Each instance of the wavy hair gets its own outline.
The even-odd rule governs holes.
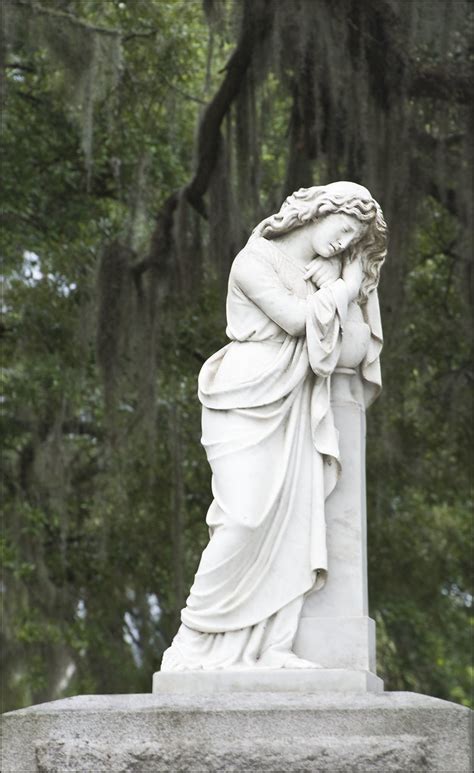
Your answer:
[[[361,258],[364,274],[358,299],[359,303],[366,303],[369,293],[378,286],[381,268],[387,253],[387,228],[381,208],[365,187],[349,182],[337,182],[324,186],[316,186],[300,189],[286,198],[279,211],[260,222],[252,232],[252,237],[261,236],[270,240],[331,214],[342,213],[356,217],[366,228],[359,240],[348,247],[341,255],[343,259],[351,261],[357,257]]]

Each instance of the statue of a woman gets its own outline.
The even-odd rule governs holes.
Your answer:
[[[324,585],[328,567],[325,532],[325,501],[337,482],[340,467],[337,435],[331,409],[331,374],[340,367],[357,368],[366,406],[375,398],[381,385],[379,359],[382,337],[376,287],[386,251],[386,227],[380,207],[366,188],[347,181],[299,190],[287,198],[279,212],[261,222],[234,261],[230,272],[227,301],[227,334],[231,342],[206,361],[199,376],[199,397],[202,404],[202,439],[212,471],[213,501],[206,517],[211,538],[202,556],[182,617],[182,625],[163,658],[162,671],[250,668],[311,668],[318,664],[297,657],[291,650],[305,594]]]

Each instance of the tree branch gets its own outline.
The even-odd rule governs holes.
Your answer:
[[[188,201],[203,215],[202,198],[208,188],[211,175],[217,159],[221,124],[231,105],[241,89],[243,78],[250,65],[255,45],[261,43],[271,27],[271,20],[268,0],[246,0],[243,11],[242,27],[237,47],[229,60],[225,69],[225,75],[220,87],[204,112],[198,132],[198,161],[196,170],[192,180],[185,188],[185,194]]]
[[[202,105],[206,105],[205,101],[200,98],[194,96],[185,91],[171,82],[163,71],[163,70],[158,68],[157,70],[160,74],[160,76],[167,86],[184,98]]]
[[[462,104],[470,104],[473,96],[471,72],[461,67],[447,67],[445,63],[439,67],[434,66],[421,68],[412,63],[413,71],[410,87],[410,92],[412,96],[421,98],[425,97],[458,102]]]
[[[269,0],[245,0],[240,36],[235,50],[227,64],[224,78],[217,92],[204,111],[198,132],[197,143],[197,163],[195,172],[191,180],[182,191],[176,191],[167,198],[157,216],[157,223],[152,236],[149,254],[132,266],[132,271],[136,279],[152,266],[166,270],[171,244],[174,214],[180,197],[183,193],[186,199],[202,217],[208,218],[203,198],[208,188],[218,155],[221,125],[233,102],[241,89],[244,77],[250,65],[255,47],[261,44],[271,27],[271,5]]]
[[[146,31],[140,31],[132,32],[124,36],[122,40],[124,44],[131,40],[149,38],[156,36],[159,31],[158,28],[156,28]]]
[[[30,73],[35,73],[37,69],[30,65],[27,65],[19,63],[6,63],[4,66],[6,70],[18,70]]]
[[[153,266],[159,269],[164,268],[166,272],[166,264],[172,237],[173,218],[179,199],[179,192],[173,192],[167,199],[157,214],[156,223],[151,239],[150,249],[148,255],[132,264],[132,273],[137,281],[141,274],[149,269]]]
[[[121,37],[121,32],[116,30],[102,27],[89,23],[68,12],[42,6],[39,4],[25,0],[16,0],[15,5],[30,13],[61,19],[83,29],[94,32],[114,37]]]

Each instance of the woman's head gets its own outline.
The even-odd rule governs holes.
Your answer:
[[[364,302],[370,293],[378,284],[381,266],[386,256],[387,244],[387,228],[381,208],[365,187],[346,181],[340,181],[323,186],[315,186],[299,190],[287,197],[279,212],[263,220],[254,230],[253,235],[272,239],[313,222],[319,221],[321,226],[316,232],[315,245],[319,245],[319,249],[323,257],[329,257],[333,254],[340,254],[349,261],[359,256],[362,262],[364,274],[359,300]],[[345,217],[328,217],[337,213]]]

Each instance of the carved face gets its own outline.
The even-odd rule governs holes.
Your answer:
[[[312,244],[315,254],[325,258],[329,258],[344,251],[353,241],[358,241],[364,233],[367,226],[359,221],[355,216],[342,213],[333,213],[316,220],[311,226],[311,236]]]

